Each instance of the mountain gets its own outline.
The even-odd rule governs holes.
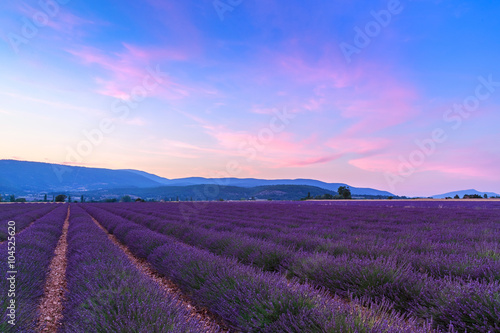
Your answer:
[[[486,193],[488,197],[500,196],[500,194],[495,193],[491,192],[480,192],[474,189],[470,189],[468,190],[464,190],[451,192],[432,196],[432,198],[438,199],[442,199],[448,197],[455,197],[455,195],[458,195],[461,199],[465,195],[472,195],[476,194],[482,196]]]
[[[142,176],[159,184],[163,184],[166,185],[170,183],[172,181],[170,180],[153,174],[138,170],[128,169],[120,170],[120,171],[124,171],[129,172]]]
[[[106,188],[112,188],[135,187],[143,188],[159,186],[159,183],[140,175],[128,171],[58,165],[45,163],[10,160],[0,160],[0,193],[7,193],[18,194],[57,191],[86,190],[94,190]]]
[[[45,163],[10,160],[0,160],[0,193],[19,195],[54,192],[82,192],[108,190],[116,191],[120,189],[149,189],[159,187],[188,186],[208,184],[213,184],[223,186],[245,188],[253,188],[263,186],[293,185],[298,186],[312,186],[334,192],[341,186],[349,186],[343,183],[326,183],[321,181],[308,179],[288,179],[270,180],[250,178],[241,179],[237,178],[212,179],[200,177],[192,177],[176,179],[169,179],[138,170],[115,170],[61,165]],[[394,196],[390,192],[373,189],[350,187],[351,193],[355,196],[365,195],[378,196]]]
[[[321,181],[308,179],[284,179],[270,180],[250,178],[241,178],[210,179],[199,177],[191,177],[189,178],[174,179],[164,183],[164,184],[172,186],[184,186],[200,184],[215,184],[222,185],[220,184],[242,187],[271,186],[269,185],[307,185],[327,189],[331,191],[337,191],[340,186],[350,186],[343,183],[326,183]],[[371,195],[394,196],[392,193],[369,188],[362,188],[350,187],[352,195]]]

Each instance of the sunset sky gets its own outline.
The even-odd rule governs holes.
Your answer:
[[[2,1],[0,8],[0,159],[14,159],[117,169],[139,169],[168,178],[228,176],[242,178],[308,178],[387,190],[400,195],[430,195],[469,188],[500,193],[500,1],[423,0],[403,1],[294,0],[278,1],[228,0],[159,0],[129,1],[29,0],[25,1]]]

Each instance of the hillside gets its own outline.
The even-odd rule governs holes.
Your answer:
[[[438,199],[442,199],[448,197],[455,197],[455,195],[458,195],[461,199],[465,195],[474,195],[474,194],[482,196],[485,194],[489,197],[500,196],[500,194],[499,194],[492,192],[481,192],[474,189],[468,189],[470,190],[465,190],[455,191],[437,195],[432,196],[432,198]]]
[[[158,186],[158,183],[143,176],[138,175],[129,171],[56,165],[44,163],[9,160],[0,160],[0,192],[17,194],[58,191],[87,190],[94,190],[107,188],[140,187],[144,188]]]
[[[65,192],[65,194],[70,195],[74,198],[78,198],[81,194],[88,200],[104,198],[113,198],[120,199],[123,195],[128,195],[135,199],[136,197],[159,200],[177,200],[188,201],[192,200],[199,201],[225,199],[223,200],[260,199],[283,200],[298,200],[305,197],[309,194],[313,196],[328,194],[337,195],[337,192],[331,191],[317,187],[302,185],[278,185],[251,187],[250,188],[231,186],[194,185],[188,186],[164,186],[160,187],[143,189],[139,188],[119,189],[113,189],[83,192],[79,191]]]
[[[44,163],[9,160],[0,160],[0,193],[20,195],[59,192],[74,192],[82,193],[96,191],[110,190],[114,193],[129,193],[131,189],[147,189],[151,193],[156,193],[156,188],[165,186],[176,187],[182,187],[209,184],[223,184],[228,187],[251,188],[286,185],[295,186],[309,186],[322,189],[324,193],[335,192],[339,186],[349,186],[343,183],[330,183],[309,179],[282,179],[272,180],[249,178],[241,179],[237,178],[213,179],[198,177],[192,177],[176,179],[169,179],[139,170],[117,170],[71,166]],[[393,196],[390,192],[369,188],[358,188],[350,186],[352,195],[357,196],[363,195],[380,196]],[[251,194],[252,190],[246,190],[244,194]]]

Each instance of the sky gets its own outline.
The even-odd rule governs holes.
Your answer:
[[[397,195],[426,196],[467,188],[500,193],[500,2],[447,0],[331,1],[173,0],[40,0],[10,1],[0,3],[0,159],[13,159],[116,169],[138,169],[171,179],[191,176],[281,179],[308,178],[391,191]]]

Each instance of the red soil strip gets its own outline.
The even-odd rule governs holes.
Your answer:
[[[67,235],[69,223],[70,209],[68,205],[68,211],[66,219],[63,226],[63,231],[55,250],[55,255],[51,262],[49,274],[45,286],[42,301],[39,307],[39,317],[37,331],[40,332],[57,332],[58,327],[61,325],[64,295],[66,291],[66,279],[67,255]]]
[[[208,332],[231,332],[221,320],[214,319],[212,314],[209,313],[207,309],[203,308],[201,309],[194,306],[190,301],[182,292],[178,286],[164,276],[158,273],[146,260],[139,258],[132,254],[128,248],[124,245],[113,235],[108,233],[108,231],[95,219],[91,215],[91,217],[95,224],[107,234],[108,238],[126,254],[129,259],[139,271],[158,284],[163,289],[166,294],[170,294],[178,298],[183,306],[188,309],[192,317],[196,318],[204,324],[204,329]]]

